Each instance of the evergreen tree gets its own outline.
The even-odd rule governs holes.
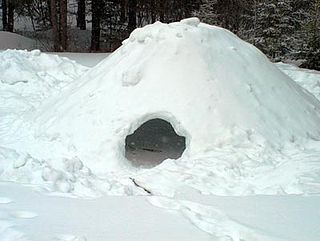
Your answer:
[[[202,0],[198,10],[195,10],[193,14],[193,15],[198,17],[201,21],[211,25],[220,25],[220,23],[218,20],[218,15],[217,8],[218,0]]]
[[[307,41],[308,52],[306,58],[306,62],[301,66],[304,67],[319,70],[320,70],[320,0],[314,0],[311,6],[311,20],[307,26],[308,33],[308,43]]]
[[[303,36],[304,33],[303,28],[305,22],[308,19],[306,15],[302,14],[301,8],[296,8],[297,1],[291,0],[265,0],[259,2],[256,6],[255,35],[253,43],[272,59],[276,61],[288,58],[295,58],[295,57],[303,47],[302,43],[300,40]],[[299,1],[301,7],[305,1]]]

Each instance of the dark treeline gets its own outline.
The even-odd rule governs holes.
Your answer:
[[[15,16],[24,16],[30,18],[34,31],[52,31],[53,46],[55,51],[67,51],[68,45],[74,44],[70,40],[69,33],[70,29],[77,28],[83,31],[90,31],[91,43],[88,49],[92,51],[108,51],[116,49],[121,43],[134,29],[156,21],[167,22],[177,21],[192,16],[197,16],[204,22],[224,27],[235,33],[240,37],[258,47],[274,61],[287,60],[296,60],[305,67],[320,69],[320,0],[182,0],[1,0],[3,31],[14,31]],[[69,23],[67,18],[71,16],[76,16],[76,24]]]
[[[230,30],[237,34],[241,38],[253,44],[261,50],[274,61],[296,60],[302,64],[301,66],[320,70],[320,0],[203,0],[200,9],[196,13],[204,22],[221,26]]]

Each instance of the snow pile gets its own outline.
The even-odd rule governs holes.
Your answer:
[[[156,23],[134,31],[124,45],[108,58],[89,71],[81,80],[82,85],[74,85],[57,99],[49,101],[34,119],[38,135],[48,135],[48,140],[57,134],[65,146],[73,146],[81,160],[96,171],[109,171],[127,163],[124,157],[124,138],[147,120],[154,118],[160,118],[170,122],[179,135],[187,136],[187,148],[185,157],[194,157],[223,146],[240,145],[247,140],[252,143],[280,147],[289,142],[293,142],[305,138],[320,139],[320,104],[318,100],[305,91],[269,61],[259,50],[236,37],[235,35],[224,29],[199,23],[197,19],[188,19],[178,23],[166,24]]]
[[[13,85],[23,83],[26,85],[21,85],[21,93],[26,94],[32,92],[36,92],[42,95],[48,95],[52,91],[56,89],[60,89],[81,75],[86,71],[86,68],[74,63],[66,58],[61,58],[56,55],[50,55],[42,53],[38,50],[34,50],[30,52],[23,50],[7,50],[0,53],[0,70],[2,74],[0,79],[2,84]]]
[[[55,180],[54,189],[68,192],[72,190],[72,186],[64,180],[71,176],[76,172],[81,172],[76,175],[80,176],[87,171],[85,168],[75,168],[69,172],[62,173],[55,170],[51,166],[50,160],[43,160],[32,157],[29,153],[23,151],[24,147],[23,142],[20,146],[19,139],[27,143],[36,150],[41,150],[43,146],[39,145],[29,132],[32,125],[29,119],[41,104],[44,100],[57,94],[77,79],[87,71],[87,68],[78,64],[74,61],[54,55],[48,55],[36,50],[30,52],[21,50],[8,50],[0,53],[0,71],[2,74],[0,79],[0,169],[1,179],[28,183],[45,184],[50,178]],[[52,169],[52,178],[44,174]],[[66,163],[73,163],[72,159],[69,161],[65,160]],[[72,164],[66,164],[67,167]]]
[[[9,60],[8,67],[24,56],[25,60],[16,64],[16,73],[26,72],[17,79],[15,75],[3,80],[1,115],[5,117],[1,120],[0,133],[0,171],[1,179],[37,184],[51,191],[70,193],[82,196],[96,196],[102,193],[121,195],[152,194],[173,197],[179,187],[188,186],[207,194],[234,195],[267,194],[306,194],[319,193],[320,174],[319,155],[320,106],[319,101],[282,72],[258,50],[226,30],[200,23],[197,19],[189,19],[178,23],[166,24],[156,23],[134,31],[119,49],[95,67],[89,70],[66,59],[33,52],[7,52],[3,62]],[[187,147],[181,159],[169,160],[150,170],[136,169],[124,158],[125,137],[145,122],[154,118],[160,118],[170,122],[178,134],[186,137]]]
[[[70,60],[53,55],[42,54],[38,49],[30,52],[22,50],[7,50],[0,53],[0,70],[1,74],[0,79],[0,135],[9,135],[9,129],[17,129],[12,127],[22,125],[25,121],[22,117],[27,114],[29,115],[48,97],[58,93],[71,82],[87,71],[87,68],[81,66]]]

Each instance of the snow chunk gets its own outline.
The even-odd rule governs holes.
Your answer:
[[[134,86],[138,84],[141,80],[142,79],[142,75],[141,71],[133,69],[134,70],[129,70],[123,73],[123,75],[122,82],[123,86]]]
[[[24,157],[20,156],[14,161],[14,168],[19,168],[24,166],[24,164],[25,166],[27,162],[30,157],[29,155],[28,155]]]

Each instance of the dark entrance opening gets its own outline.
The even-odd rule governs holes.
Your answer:
[[[160,119],[153,119],[148,121],[143,124],[132,134],[127,136],[125,140],[125,156],[128,160],[132,162],[133,166],[140,167],[149,168],[154,167],[158,165],[167,159],[177,159],[181,157],[186,147],[185,137],[177,135],[174,129],[170,123],[164,120]]]

